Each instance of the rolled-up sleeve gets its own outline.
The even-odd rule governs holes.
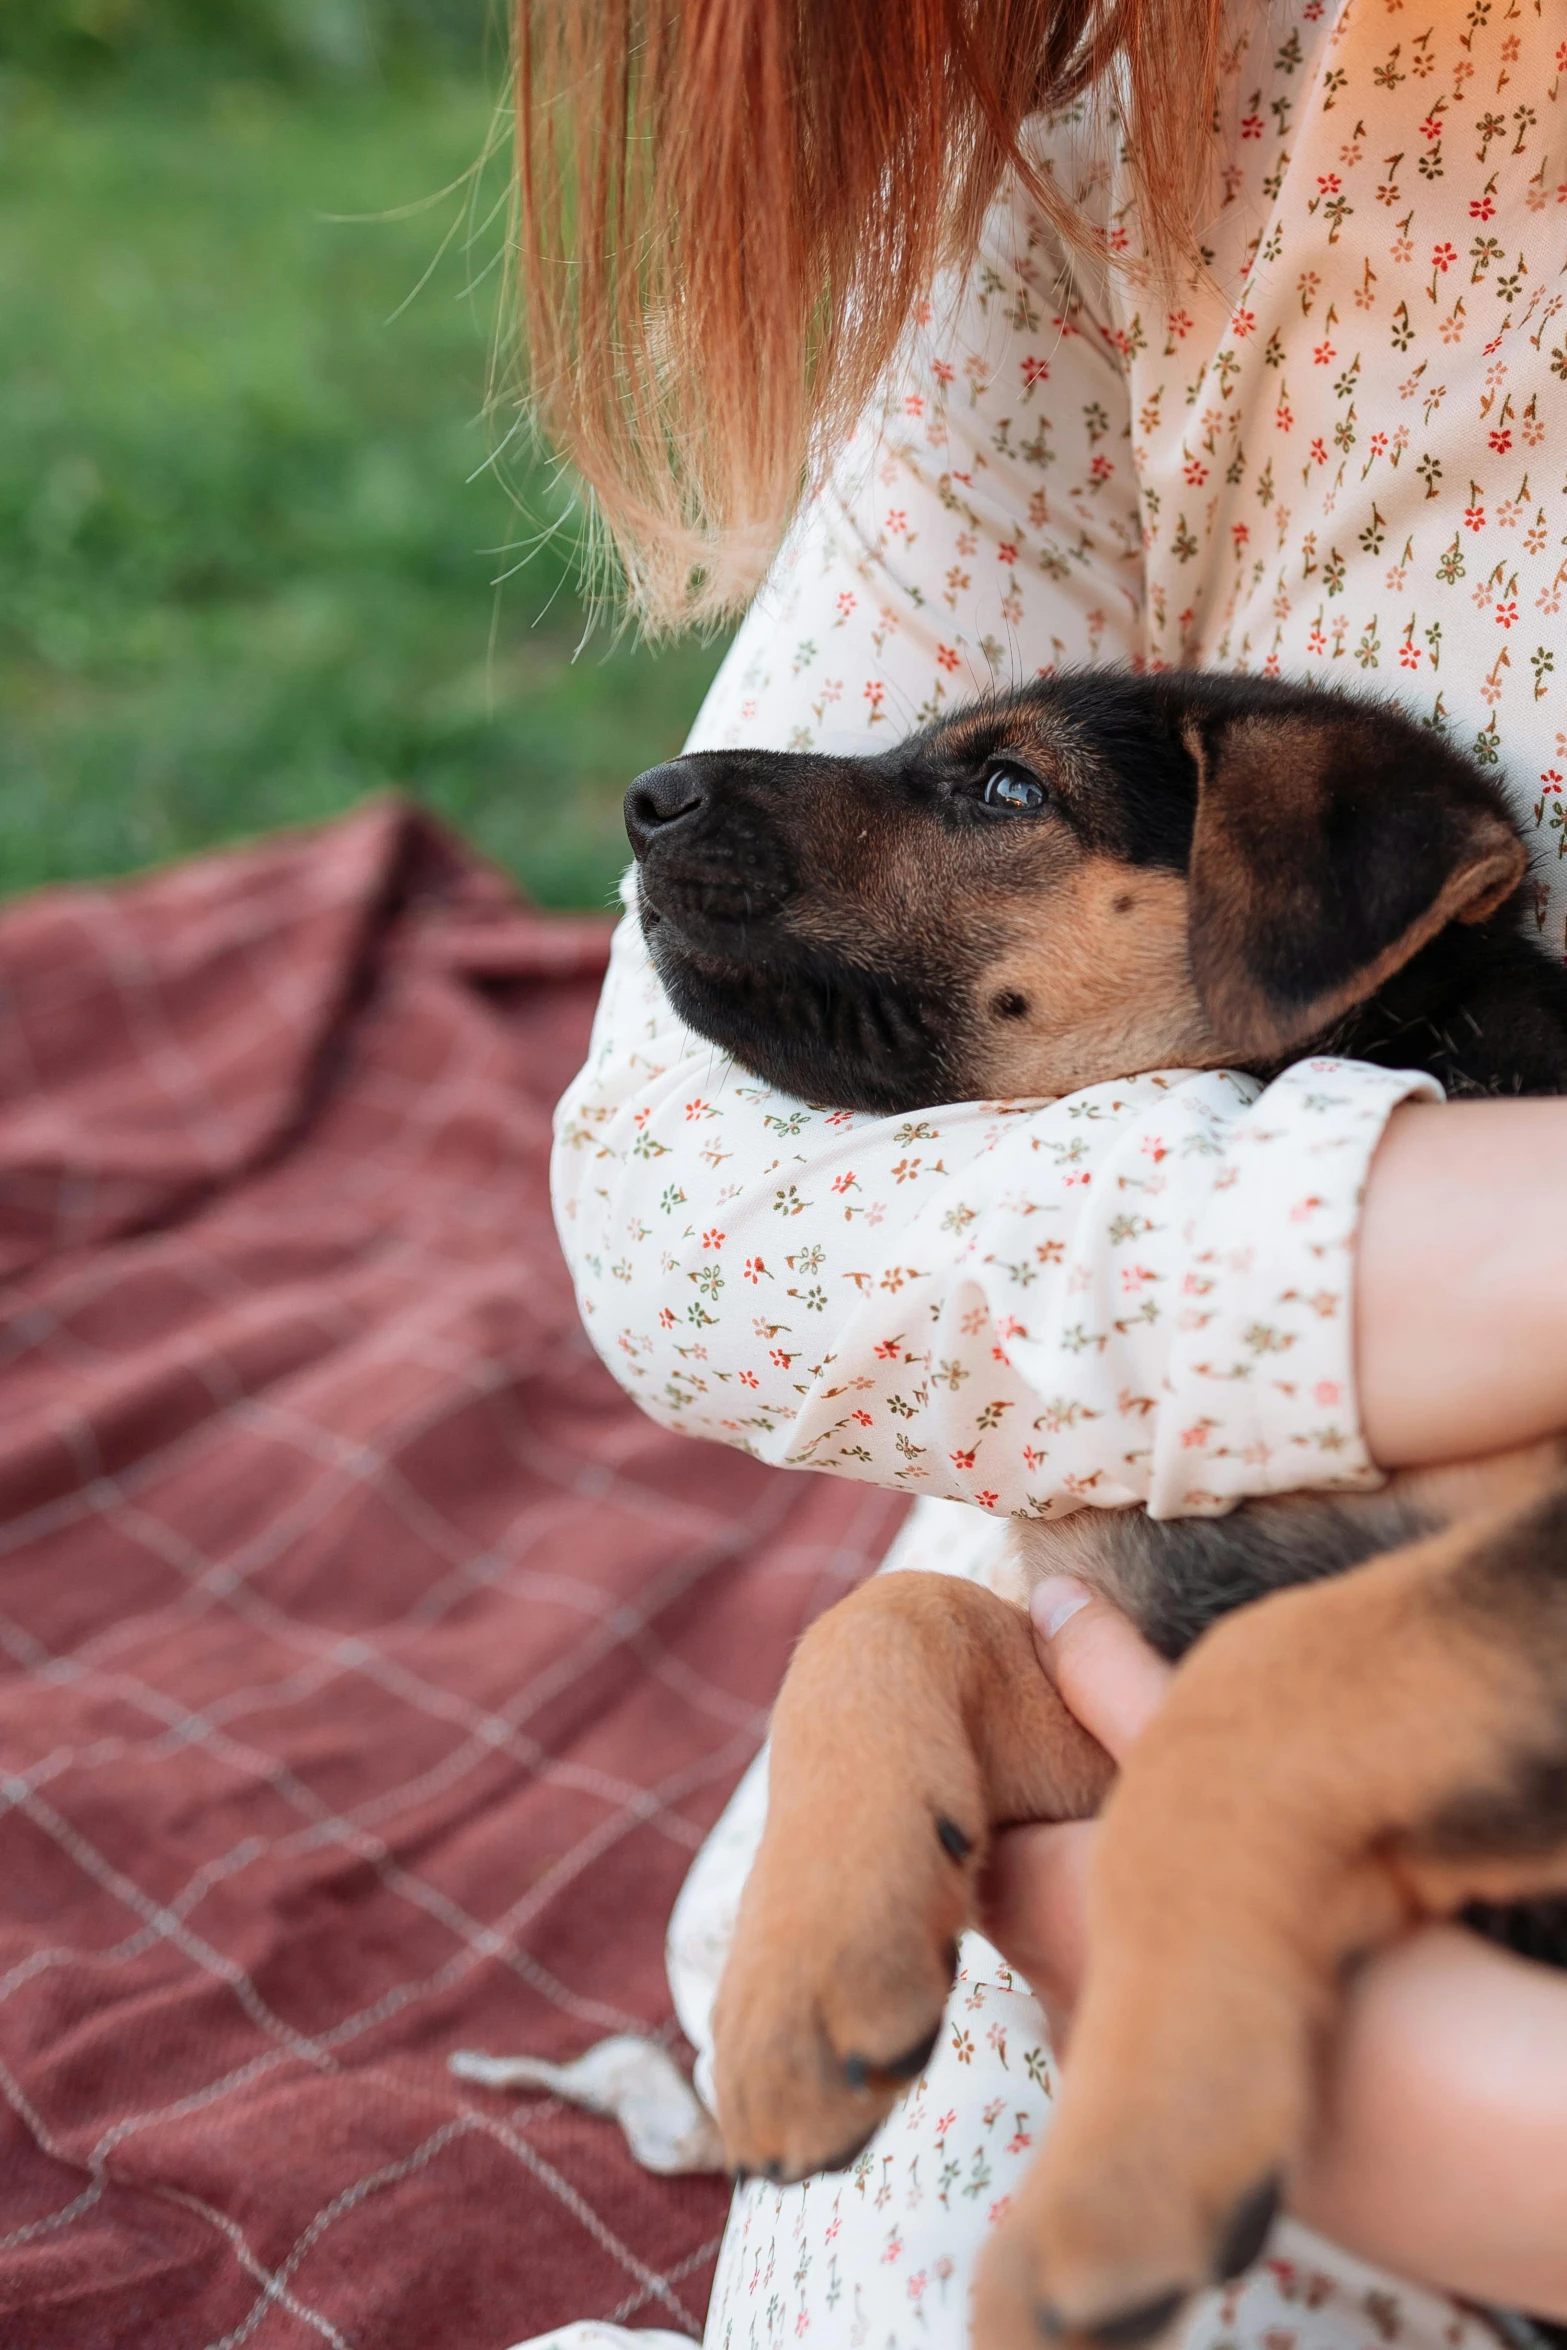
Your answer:
[[[1348,1063],[1306,1062],[1268,1086],[1225,1072],[1142,1075],[1041,1107],[970,1103],[880,1120],[812,1107],[769,1091],[675,1019],[630,919],[621,925],[587,1063],[559,1108],[554,1180],[557,1217],[586,1325],[605,1361],[654,1418],[767,1458],[966,1501],[1000,1516],[1141,1503],[1158,1516],[1220,1512],[1247,1494],[1375,1481],[1356,1413],[1352,1352],[1353,1251],[1367,1166],[1392,1108],[1431,1082]],[[1124,379],[1090,292],[1065,289],[1060,256],[1023,206],[1000,218],[970,279],[916,342],[740,631],[692,741],[835,749],[876,747],[970,692],[1080,659],[1137,661],[1142,643],[1140,540]]]

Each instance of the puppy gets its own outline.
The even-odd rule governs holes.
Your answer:
[[[1567,978],[1526,935],[1527,857],[1498,786],[1446,742],[1389,707],[1258,679],[1077,673],[967,708],[873,759],[710,752],[643,775],[626,798],[645,937],[681,1016],[766,1081],[813,1102],[887,1114],[950,1099],[1045,1097],[1154,1068],[1232,1066],[1268,1074],[1310,1050],[1431,1071],[1452,1095],[1567,1091]],[[1309,2121],[1313,2064],[1345,1964],[1421,1917],[1485,1908],[1494,1931],[1567,1964],[1567,1797],[1567,1445],[1551,1442],[1452,1470],[1399,1474],[1376,1494],[1270,1498],[1221,1519],[1155,1523],[1131,1509],[1016,1527],[1028,1572],[1072,1571],[1111,1593],[1182,1671],[1107,1802],[1095,1885],[1094,1968],[1075,2022],[1067,2086],[1044,2152],[987,2249],[974,2298],[980,2350],[1016,2350],[1064,2334],[1123,2350],[1162,2333],[1193,2292],[1256,2258]],[[775,1712],[769,1814],[714,2018],[720,2124],[734,2166],[788,2180],[851,2160],[930,2054],[990,1835],[1010,1819],[1084,1817],[1106,1796],[1110,1767],[1038,1675],[1022,1613],[982,1590],[941,1576],[880,1577],[825,1616],[799,1647]]]

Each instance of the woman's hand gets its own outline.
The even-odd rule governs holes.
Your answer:
[[[1317,2131],[1291,2187],[1294,2213],[1367,2259],[1473,2299],[1567,2320],[1567,1975],[1530,1965],[1458,1928],[1426,1927],[1366,1963],[1351,1980],[1325,2073]],[[1013,1829],[999,1838],[985,1889],[983,1929],[1035,1990],[1059,2039],[1068,2024],[1086,1966],[1085,1887],[1097,1826],[1091,1823]],[[1173,1675],[1116,1609],[1070,1578],[1051,1578],[1033,1594],[1032,1609],[1040,1663],[1073,1711],[1120,1761],[1162,1699]]]
[[[1085,1893],[1096,1822],[1016,1827],[998,1838],[983,1891],[983,1930],[1036,1991],[1058,2043],[1063,2044],[1085,1964]],[[1119,1763],[1165,1695],[1173,1671],[1146,1645],[1125,1615],[1073,1578],[1055,1576],[1036,1585],[1030,1604],[1039,1661],[1069,1708]]]

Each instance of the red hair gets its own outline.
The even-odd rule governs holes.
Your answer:
[[[738,607],[753,589],[801,496],[862,410],[936,270],[970,250],[1006,170],[1018,169],[1069,239],[1084,236],[1055,187],[1018,150],[1025,118],[1090,90],[1115,65],[1140,218],[1157,266],[1185,250],[1205,174],[1218,77],[1219,0],[689,0],[517,0],[517,107],[524,326],[533,400],[543,431],[583,476],[620,560],[631,607],[652,627],[714,619]]]

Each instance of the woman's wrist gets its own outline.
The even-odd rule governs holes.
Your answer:
[[[1479,1457],[1567,1430],[1567,1224],[1540,1208],[1553,1198],[1567,1170],[1567,1100],[1531,1100],[1446,1104],[1408,1103],[1394,1112],[1371,1164],[1357,1244],[1355,1356],[1361,1424],[1372,1456],[1387,1469]]]

